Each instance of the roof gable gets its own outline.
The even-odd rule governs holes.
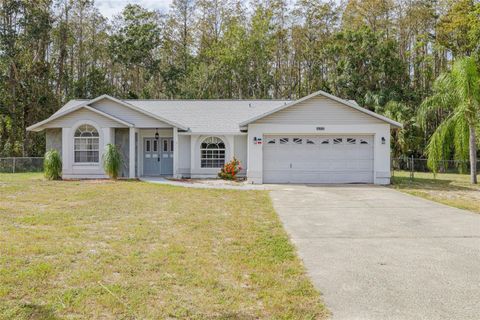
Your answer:
[[[156,114],[154,114],[125,101],[112,97],[108,95],[102,95],[98,97],[89,101],[85,102],[85,104],[89,105],[93,105],[104,99],[107,99],[113,102],[118,104],[136,111],[150,117],[161,121],[170,125],[174,127],[176,127],[182,130],[188,130],[188,127],[172,121]]]
[[[388,118],[366,109],[361,107],[357,104],[351,101],[347,101],[322,91],[318,91],[302,98],[287,104],[275,108],[257,116],[251,118],[244,122],[240,123],[240,126],[245,126],[256,121],[283,110],[297,105],[301,103],[316,97],[321,96],[330,99],[339,103],[343,105],[358,111],[382,121],[386,122],[395,127],[401,128],[402,124]]]
[[[30,131],[40,131],[50,126],[48,124],[54,123],[60,119],[71,114],[81,110],[85,110],[96,115],[107,119],[114,123],[120,124],[123,127],[130,127],[134,126],[130,123],[98,110],[87,105],[80,104],[70,108],[61,112],[56,113],[47,119],[30,126],[25,130]]]
[[[90,104],[91,107],[111,115],[115,117],[131,123],[136,127],[143,128],[170,128],[173,126],[171,120],[168,122],[158,119],[158,115],[152,116],[145,114],[145,110],[141,109],[143,112],[136,110],[138,108],[133,108],[129,106],[124,105],[110,99],[104,98]]]

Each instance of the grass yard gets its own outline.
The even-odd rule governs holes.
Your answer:
[[[273,209],[267,193],[258,191],[201,190],[157,185],[133,181],[45,181],[40,174],[0,174],[0,319],[159,319],[164,318],[217,319],[322,319],[328,316],[318,293],[309,280]]]
[[[415,177],[412,182],[409,178],[409,172],[395,171],[392,187],[404,192],[455,207],[472,211],[480,214],[480,185],[474,185],[470,184],[470,179],[469,175],[459,174],[437,174],[435,180],[432,173],[415,173]]]

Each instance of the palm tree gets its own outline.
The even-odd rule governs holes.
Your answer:
[[[439,161],[448,157],[453,151],[455,159],[465,164],[469,157],[470,163],[471,184],[477,184],[477,172],[476,168],[477,158],[476,129],[480,123],[480,74],[474,58],[465,57],[454,62],[452,70],[439,76],[435,81],[433,88],[433,94],[422,102],[418,115],[420,123],[425,127],[427,122],[427,116],[435,112],[447,115],[432,135],[427,146],[428,165],[434,173],[438,172]]]

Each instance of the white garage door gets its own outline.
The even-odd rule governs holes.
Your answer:
[[[264,137],[263,154],[263,177],[264,183],[373,183],[373,136],[360,136],[344,135],[328,136],[276,135]]]

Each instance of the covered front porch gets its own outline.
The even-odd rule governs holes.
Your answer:
[[[178,128],[173,127],[171,128],[116,128],[114,140],[124,160],[121,175],[121,177],[128,178],[136,178],[148,176],[153,177],[165,176],[168,177],[176,177],[178,158]]]
[[[121,177],[128,178],[156,177],[191,178],[216,178],[224,162],[236,157],[241,163],[243,168],[238,176],[245,176],[247,159],[247,134],[229,135],[223,135],[195,134],[175,127],[163,128],[115,128],[115,143],[119,149],[124,160]],[[219,141],[218,145],[211,141]],[[129,139],[133,139],[132,144]]]

